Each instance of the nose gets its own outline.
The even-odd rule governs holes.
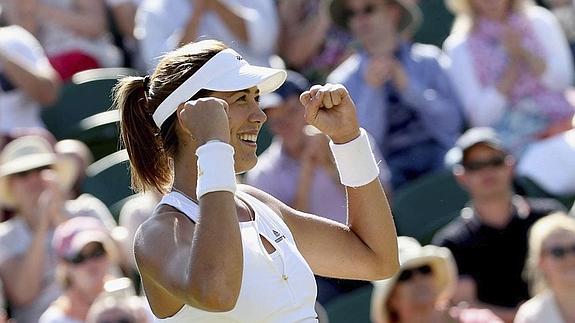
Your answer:
[[[260,105],[256,103],[252,109],[252,113],[250,115],[250,121],[262,124],[267,121],[267,116],[264,112],[259,106]]]

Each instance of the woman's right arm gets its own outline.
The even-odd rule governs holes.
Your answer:
[[[175,313],[160,313],[166,309],[154,307],[155,301],[163,303],[167,299],[177,300],[177,308],[184,304],[204,310],[216,312],[231,310],[235,305],[240,291],[243,266],[243,258],[239,228],[236,215],[235,202],[231,193],[222,191],[209,193],[202,197],[200,204],[200,222],[194,223],[181,213],[173,211],[161,212],[142,225],[136,234],[134,246],[135,258],[153,309],[157,316],[167,316]],[[158,290],[169,297],[158,296]]]

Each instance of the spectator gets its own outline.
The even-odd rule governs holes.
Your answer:
[[[570,46],[572,55],[575,55],[575,3],[571,0],[545,0],[544,2],[547,4],[551,11],[555,16],[563,30]]]
[[[278,22],[275,4],[274,0],[144,0],[140,6],[136,18],[136,36],[139,40],[143,58],[148,70],[153,70],[162,55],[184,44],[206,37],[220,40],[229,45],[233,44],[240,54],[253,64],[269,66],[269,57],[275,53],[275,46],[278,33]]]
[[[61,291],[54,279],[55,268],[57,260],[50,246],[54,228],[60,223],[84,210],[89,214],[98,218],[105,222],[109,211],[103,214],[99,210],[82,208],[77,209],[70,206],[67,195],[77,173],[75,164],[71,159],[56,155],[47,141],[38,136],[24,136],[11,141],[0,153],[0,204],[15,210],[15,214],[11,219],[0,224],[0,274],[14,318],[20,322],[35,322],[52,301],[58,297]]]
[[[537,221],[530,230],[529,237],[529,249],[525,273],[529,281],[532,298],[521,306],[515,319],[514,323],[530,323],[541,322],[552,323],[575,322],[575,224],[575,219],[564,213],[555,213]]]
[[[271,146],[258,157],[258,164],[246,174],[246,183],[269,193],[288,205],[298,210],[318,215],[347,225],[346,198],[345,187],[340,183],[339,176],[328,145],[329,139],[320,133],[309,133],[303,113],[303,106],[299,99],[300,94],[309,89],[309,84],[302,75],[289,71],[287,81],[274,93],[264,96],[261,101],[261,106],[266,114],[269,128],[275,136]],[[365,282],[326,278],[315,276],[318,287],[318,301],[323,305],[339,295],[365,285]],[[389,182],[389,172],[377,149],[373,149],[375,157],[379,161],[380,179],[384,186]]]
[[[323,84],[328,74],[351,54],[351,34],[333,24],[329,15],[328,1],[324,0],[281,0],[277,1],[280,24],[280,29],[278,45],[279,54],[284,58],[288,67],[300,72],[314,84]]]
[[[84,322],[91,305],[103,290],[105,281],[110,278],[110,272],[114,264],[114,244],[107,229],[95,218],[79,216],[70,219],[58,226],[55,231],[52,244],[59,261],[57,271],[57,277],[64,293],[55,301],[49,307],[39,319],[39,323],[67,323]]]
[[[121,45],[124,55],[125,65],[144,71],[145,70],[139,50],[137,41],[134,34],[135,26],[135,18],[138,6],[141,4],[142,0],[105,0],[112,17],[112,21],[116,30],[115,37]]]
[[[475,307],[492,309],[496,314],[507,322],[512,322],[518,305],[529,298],[526,282],[520,276],[524,266],[527,249],[527,232],[531,225],[540,218],[550,213],[564,208],[559,202],[549,199],[532,199],[513,194],[512,186],[514,159],[503,147],[494,130],[490,128],[472,128],[464,133],[458,140],[452,154],[457,157],[453,172],[458,182],[470,195],[469,205],[461,210],[461,215],[435,235],[433,244],[449,248],[455,257],[460,277],[455,297],[455,301],[466,301]]]
[[[41,46],[34,36],[19,26],[0,27],[0,147],[4,146],[2,142],[8,140],[7,136],[18,128],[44,128],[40,117],[41,107],[52,103],[57,99],[60,82],[57,74],[50,64]]]
[[[426,173],[442,168],[444,155],[453,145],[462,127],[462,120],[459,102],[441,65],[441,51],[432,45],[414,44],[406,40],[406,35],[414,32],[421,19],[421,14],[417,6],[410,2],[399,0],[388,1],[384,0],[333,0],[330,7],[332,19],[340,26],[349,29],[360,44],[359,52],[353,55],[344,62],[328,77],[328,81],[334,83],[343,83],[356,103],[358,116],[361,125],[373,135],[390,169],[392,185],[394,189]]]
[[[371,300],[371,321],[375,323],[431,322],[451,322],[496,323],[502,321],[490,311],[466,308],[449,310],[449,302],[455,290],[457,278],[457,269],[452,255],[449,249],[430,245],[422,247],[414,238],[403,236],[398,238],[400,261],[400,271],[388,279],[374,282],[374,287]]]
[[[467,120],[471,126],[487,126],[495,128],[500,134],[504,144],[517,158],[528,144],[542,138],[546,138],[572,128],[571,121],[575,110],[565,97],[565,93],[573,81],[573,60],[565,37],[557,21],[549,11],[526,0],[510,0],[489,2],[480,0],[446,0],[447,7],[457,16],[450,37],[444,42],[444,47],[452,62],[449,72],[453,82],[462,99]]]
[[[47,53],[51,63],[58,72],[63,80],[67,80],[77,72],[93,68],[119,66],[121,62],[120,52],[112,43],[107,31],[107,20],[104,0],[35,0],[33,1],[4,1],[7,18],[10,23],[21,25],[36,36],[40,41]]]
[[[88,167],[93,161],[94,158],[88,146],[82,141],[74,139],[64,139],[59,141],[53,146],[56,153],[62,156],[67,156],[74,160],[77,165],[77,171],[76,178],[71,191],[71,198],[75,198],[81,195],[82,191],[83,182],[86,176],[85,172]]]

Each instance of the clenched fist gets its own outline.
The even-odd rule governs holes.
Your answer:
[[[227,112],[229,108],[228,103],[222,99],[211,97],[207,97],[189,101],[178,108],[178,118],[181,125],[191,136],[197,142],[199,146],[211,140],[219,140],[226,143],[230,143],[230,132],[228,116]]]
[[[329,136],[334,143],[339,144],[348,142],[356,138],[360,135],[358,120],[357,119],[355,106],[346,88],[339,84],[327,84],[322,86],[316,84],[308,91],[303,92],[300,97],[300,100],[305,109],[305,119],[307,123],[316,127],[325,134]]]

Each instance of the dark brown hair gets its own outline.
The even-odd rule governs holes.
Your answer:
[[[175,113],[166,120],[160,130],[154,122],[152,116],[157,107],[178,87],[210,59],[221,51],[227,48],[222,42],[211,40],[206,40],[195,43],[191,43],[169,53],[162,58],[151,77],[126,77],[121,79],[114,89],[114,107],[120,111],[120,119],[121,145],[126,147],[129,156],[133,189],[137,191],[145,191],[149,189],[155,189],[162,193],[166,193],[173,180],[173,165],[172,161],[177,152],[178,140],[176,133],[176,117]],[[210,92],[203,90],[190,99],[206,96]]]

